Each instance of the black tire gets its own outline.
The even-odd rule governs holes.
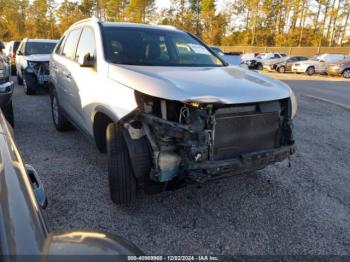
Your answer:
[[[53,91],[51,97],[51,112],[53,123],[55,127],[59,132],[63,132],[68,130],[72,127],[71,126],[69,122],[62,113],[62,109],[60,107],[59,102],[56,95],[55,91]]]
[[[12,65],[11,68],[10,72],[11,70],[11,76],[15,76],[16,74],[16,66],[14,65]]]
[[[276,70],[280,73],[285,73],[286,71],[286,70],[285,66],[281,66]]]
[[[136,197],[137,185],[136,180],[134,176],[129,154],[128,150],[123,133],[122,127],[116,124],[112,123],[108,125],[106,132],[106,138],[108,162],[108,169],[109,183],[111,198],[114,203],[118,205],[128,205],[133,202]]]
[[[258,63],[257,66],[257,70],[263,70],[263,65],[260,63]]]
[[[24,91],[24,93],[27,95],[32,95],[36,94],[36,90],[27,82],[25,78],[22,80]]]
[[[19,85],[23,85],[23,80],[18,74],[17,72],[17,84]]]
[[[312,66],[308,68],[307,69],[306,71],[307,75],[311,76],[315,74],[315,68]]]
[[[350,78],[350,68],[346,69],[345,69],[342,74],[342,77],[345,78]]]

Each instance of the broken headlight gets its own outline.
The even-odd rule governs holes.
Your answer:
[[[35,71],[38,71],[40,67],[40,63],[33,62],[29,62],[28,60],[28,66]]]
[[[295,95],[293,91],[291,91],[291,97],[290,95],[291,105],[291,117],[293,120],[296,115],[298,108],[297,100]]]

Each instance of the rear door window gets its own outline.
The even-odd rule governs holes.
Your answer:
[[[69,34],[65,42],[63,50],[62,55],[68,58],[69,59],[74,60],[77,46],[81,32],[81,29],[73,29]]]

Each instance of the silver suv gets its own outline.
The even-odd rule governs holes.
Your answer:
[[[46,86],[48,82],[49,68],[49,62],[51,54],[54,48],[57,43],[57,40],[43,39],[30,39],[24,38],[20,44],[17,51],[15,61],[16,61],[16,65],[17,83],[23,86],[25,94],[30,95],[35,94],[38,89]]]
[[[136,24],[99,22],[91,18],[72,25],[57,44],[50,62],[50,73],[52,114],[55,127],[60,131],[67,130],[71,123],[93,140],[101,152],[107,152],[110,189],[112,200],[118,204],[128,204],[135,198],[138,187],[146,191],[161,190],[176,187],[185,182],[204,182],[211,179],[258,170],[269,164],[284,160],[294,153],[294,142],[292,134],[292,122],[297,110],[296,98],[290,88],[284,83],[238,67],[228,65],[206,45],[189,33],[169,27]]]

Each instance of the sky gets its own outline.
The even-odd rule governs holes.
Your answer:
[[[158,8],[159,9],[166,8],[170,6],[170,0],[156,0],[156,4]],[[219,7],[222,6],[222,5],[225,0],[218,0],[218,5]],[[59,4],[64,0],[56,0],[54,1],[58,3]]]
[[[156,0],[156,4],[159,9],[165,8],[169,7],[170,3],[170,0]]]

